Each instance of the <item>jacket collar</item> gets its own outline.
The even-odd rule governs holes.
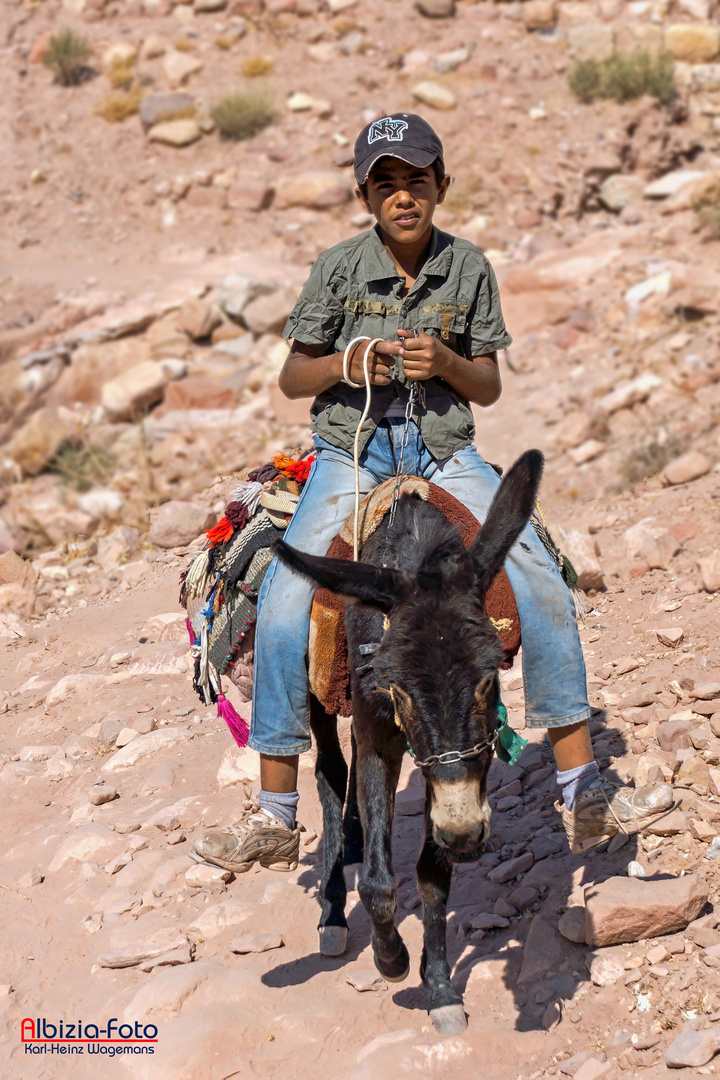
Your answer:
[[[396,278],[401,276],[382,242],[379,226],[377,225],[369,232],[363,259],[363,277],[366,283]],[[428,255],[418,277],[440,276],[446,277],[452,261],[452,250],[451,237],[433,226]]]

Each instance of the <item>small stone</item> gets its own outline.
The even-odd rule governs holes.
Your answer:
[[[597,986],[613,985],[624,978],[625,972],[622,960],[616,955],[605,955],[601,953],[594,956],[589,967],[592,982]]]
[[[45,880],[43,872],[39,866],[35,866],[24,874],[22,876],[18,881],[18,887],[21,889],[25,889],[37,886]]]
[[[387,984],[376,970],[368,968],[359,968],[345,972],[345,981],[356,990],[360,992],[379,991],[387,990]]]
[[[568,908],[559,919],[558,926],[559,932],[568,940],[581,944],[586,944],[585,929],[585,908],[578,906]]]
[[[671,955],[667,948],[664,944],[660,943],[650,948],[645,956],[649,965],[657,965],[668,959]]]
[[[445,111],[454,109],[457,105],[457,98],[451,90],[442,84],[429,81],[424,81],[412,87],[412,96],[421,103],[435,109]]]
[[[43,471],[55,455],[63,443],[77,435],[79,429],[71,420],[67,409],[61,413],[57,408],[47,406],[36,410],[13,437],[7,448],[10,455],[27,476],[37,476]]]
[[[260,953],[284,947],[284,942],[282,934],[275,932],[250,932],[232,940],[230,944],[230,951],[239,954]]]
[[[669,1068],[701,1067],[711,1061],[720,1048],[720,1030],[715,1027],[698,1031],[688,1030],[682,1032],[670,1043],[664,1054],[665,1065]]]
[[[614,877],[585,889],[586,913],[586,941],[596,946],[605,946],[665,935],[685,928],[701,911],[708,899],[708,886],[698,875],[687,875],[681,878],[653,880],[622,877]]]
[[[157,719],[150,715],[138,717],[133,723],[135,732],[140,735],[147,734],[157,729]]]
[[[510,924],[507,918],[493,913],[481,913],[473,918],[471,924],[472,929],[492,930],[498,928],[507,928]]]
[[[628,862],[627,871],[628,877],[637,878],[645,878],[647,875],[645,870],[641,863],[636,860]]]
[[[138,419],[146,410],[162,399],[167,379],[160,364],[153,361],[145,361],[127,369],[120,375],[104,384],[101,391],[101,402],[111,420],[118,421]]]
[[[505,897],[500,897],[495,903],[493,909],[493,914],[501,916],[507,919],[514,917],[518,913],[516,908],[506,901]]]
[[[681,644],[684,639],[684,633],[682,628],[678,627],[670,627],[672,628],[658,629],[654,630],[659,643],[669,648],[676,648]]]
[[[488,879],[495,884],[502,884],[514,878],[530,869],[534,862],[533,854],[528,851],[515,858],[506,861],[488,872]]]
[[[210,866],[210,865],[199,864],[190,868],[185,875],[185,880],[188,885],[194,888],[203,888],[222,885],[230,880],[232,876],[232,872],[219,867]]]
[[[163,59],[163,68],[168,81],[173,88],[179,87],[188,81],[191,76],[202,70],[203,62],[198,58],[187,53],[172,49],[167,51]]]
[[[117,790],[110,785],[107,785],[103,780],[94,785],[90,790],[89,796],[89,800],[92,805],[99,806],[112,801],[116,799],[118,795]]]
[[[527,0],[522,6],[522,20],[527,30],[532,31],[540,29],[552,29],[555,25],[557,18],[557,8],[554,0]]]
[[[699,560],[699,566],[703,587],[708,592],[714,593],[720,590],[720,550],[715,549],[710,555]]]
[[[595,1054],[593,1050],[588,1049],[579,1052],[564,1061],[558,1062],[558,1069],[561,1074],[573,1077],[576,1075],[580,1067],[590,1060],[599,1061],[601,1062],[607,1059],[605,1054]]]
[[[548,1004],[543,1014],[541,1023],[544,1030],[552,1030],[560,1024],[562,1017],[562,1004],[557,1000],[551,1000]]]
[[[575,1074],[575,1080],[599,1080],[609,1072],[612,1068],[613,1064],[596,1056],[590,1058],[582,1065],[578,1069]]]
[[[288,288],[259,297],[249,303],[245,308],[243,314],[243,320],[248,329],[259,338],[266,333],[280,335],[289,315],[293,309],[297,300],[297,290]]]
[[[296,206],[322,210],[329,209],[344,205],[351,197],[352,192],[349,183],[336,172],[318,171],[296,173],[284,176],[277,180],[275,203],[280,210]]]
[[[647,564],[650,569],[667,569],[675,555],[681,550],[681,546],[669,532],[660,536],[647,547],[643,546],[641,556]]]
[[[663,475],[669,484],[674,485],[687,483],[706,475],[710,470],[713,464],[706,455],[698,451],[691,451],[672,460],[663,470]],[[720,38],[720,27],[717,32]]]
[[[101,967],[114,968],[121,968],[134,966],[151,957],[158,956],[188,944],[184,934],[173,927],[164,927],[149,933],[143,920],[128,927],[124,927],[111,935],[110,947],[97,958]]]
[[[588,533],[580,530],[573,530],[566,532],[560,529],[564,548],[578,575],[578,587],[585,592],[591,590],[602,591],[605,586],[604,574],[598,558],[598,549],[596,539]]]
[[[202,137],[202,131],[197,121],[191,118],[166,121],[155,125],[147,132],[147,137],[150,142],[156,142],[176,147],[184,147],[192,144]]]
[[[213,938],[229,927],[234,926],[248,919],[254,912],[252,905],[246,902],[237,900],[228,900],[206,907],[193,921],[187,928],[187,934],[191,941],[198,942]]]
[[[624,174],[616,174],[608,177],[603,181],[598,192],[600,200],[607,209],[617,214],[631,204],[641,200],[646,183],[640,177]]]
[[[104,871],[111,876],[117,873],[130,863],[132,860],[132,856],[128,851],[119,855],[104,866]]]
[[[163,504],[154,514],[149,531],[149,539],[159,547],[168,548],[178,547],[187,545],[215,523],[215,515],[205,507],[188,501],[172,500]]]
[[[139,114],[142,125],[146,131],[157,124],[178,119],[185,119],[195,111],[195,101],[190,94],[182,92],[168,94],[151,94],[141,100]]]
[[[192,297],[183,302],[178,314],[178,326],[183,331],[194,341],[201,341],[210,337],[215,329],[221,325],[222,317],[219,309],[205,299]]]
[[[139,736],[139,732],[131,727],[123,727],[116,737],[115,746],[119,749],[128,744]]]
[[[508,901],[519,911],[525,911],[532,907],[538,899],[539,893],[537,889],[533,887],[521,885],[514,889],[508,896]]]
[[[720,53],[720,29],[717,25],[708,23],[704,25],[682,24],[674,24],[665,28],[665,47],[674,59],[692,64],[700,64],[707,63],[715,59]]]

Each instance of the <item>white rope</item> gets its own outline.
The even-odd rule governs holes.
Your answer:
[[[350,378],[350,350],[352,346],[361,341],[368,341],[363,360],[363,371],[366,394],[365,406],[357,427],[354,442],[353,456],[355,489],[355,500],[353,530],[353,560],[358,562],[359,550],[359,515],[360,493],[359,468],[360,440],[363,425],[368,416],[371,404],[372,387],[368,366],[370,355],[374,347],[382,338],[371,339],[366,336],[360,336],[351,340],[345,350],[343,357],[343,380],[350,386],[354,388],[361,388],[362,384],[354,383]]]

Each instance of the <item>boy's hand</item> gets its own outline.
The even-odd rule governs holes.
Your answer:
[[[385,386],[391,384],[390,372],[397,356],[402,354],[402,346],[398,342],[386,340],[377,342],[371,351],[368,363],[369,378],[372,385]],[[359,342],[352,350],[349,375],[352,382],[364,385],[365,381],[363,366],[363,361],[368,342]]]
[[[448,350],[439,340],[432,336],[421,332],[416,337],[410,330],[397,330],[397,336],[403,339],[401,351],[404,372],[407,379],[413,381],[423,381],[435,376],[443,376],[447,368],[448,362]]]

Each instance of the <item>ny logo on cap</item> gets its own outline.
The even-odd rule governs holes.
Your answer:
[[[400,120],[394,120],[387,117],[373,123],[369,129],[368,138],[368,144],[372,144],[377,141],[384,139],[391,142],[399,142],[403,141],[403,133],[408,127],[407,122]]]

